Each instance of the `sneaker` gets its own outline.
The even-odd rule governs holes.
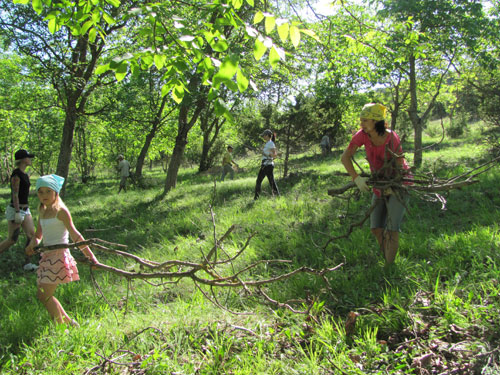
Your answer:
[[[23,269],[26,271],[33,271],[37,270],[39,266],[32,263],[28,263],[24,265]]]

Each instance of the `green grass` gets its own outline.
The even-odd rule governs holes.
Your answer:
[[[215,289],[216,298],[229,309],[244,314],[236,315],[212,305],[190,281],[155,286],[135,280],[130,286],[118,276],[98,271],[92,272],[105,298],[94,289],[88,267],[80,266],[81,281],[58,287],[57,296],[70,315],[79,320],[81,328],[54,326],[36,297],[36,275],[22,271],[22,239],[0,258],[0,373],[5,374],[119,374],[124,373],[147,374],[326,374],[330,373],[367,374],[413,374],[453,371],[492,374],[499,371],[500,324],[499,267],[500,172],[495,168],[479,176],[480,183],[443,193],[447,201],[446,209],[413,194],[403,226],[399,254],[393,267],[385,267],[367,226],[356,228],[348,238],[339,240],[322,250],[329,237],[344,234],[350,224],[362,218],[370,200],[368,195],[345,200],[327,196],[327,188],[344,184],[347,179],[334,173],[342,170],[338,153],[324,159],[312,153],[293,156],[291,163],[292,177],[277,180],[282,196],[271,199],[266,181],[260,201],[252,201],[257,166],[254,159],[236,160],[248,171],[213,187],[213,177],[197,175],[193,169],[181,169],[178,186],[162,200],[157,199],[163,188],[164,176],[161,170],[148,171],[146,189],[132,188],[125,194],[116,195],[118,179],[104,175],[91,185],[69,184],[65,201],[71,211],[77,228],[88,238],[95,237],[129,246],[129,251],[152,260],[184,259],[197,262],[212,247],[214,230],[209,206],[213,207],[218,237],[232,224],[238,226],[224,245],[225,252],[235,254],[251,233],[256,233],[242,258],[235,263],[236,268],[260,259],[290,259],[295,267],[304,265],[321,269],[345,263],[340,269],[328,275],[328,286],[319,278],[303,274],[270,287],[265,291],[275,299],[318,298],[311,318],[268,306],[258,299],[233,290]],[[446,140],[424,153],[424,170],[449,177],[476,166],[488,157],[486,145],[480,143],[480,129],[476,125],[460,139]],[[117,257],[95,251],[99,261],[126,268],[131,265]],[[252,275],[260,278],[290,269],[282,267],[259,267]],[[345,321],[349,312],[359,313],[354,331],[346,333]],[[426,146],[435,143],[440,137],[433,132],[424,139]],[[6,202],[10,191],[2,186],[0,196]],[[0,235],[5,237],[6,221],[0,220]],[[431,354],[430,363],[419,362],[420,356]]]

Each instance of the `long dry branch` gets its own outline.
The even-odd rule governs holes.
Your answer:
[[[130,281],[137,279],[143,280],[158,279],[166,279],[177,282],[183,279],[191,279],[196,286],[205,285],[210,287],[239,288],[251,295],[251,290],[255,290],[257,295],[262,295],[261,287],[288,279],[299,274],[311,274],[321,278],[328,283],[325,275],[339,269],[342,264],[330,268],[316,269],[304,266],[292,269],[288,271],[264,278],[250,277],[249,272],[259,266],[275,264],[292,264],[290,260],[279,259],[261,260],[245,265],[238,270],[232,262],[242,254],[255,234],[251,234],[240,249],[232,257],[224,252],[215,256],[217,249],[235,228],[233,224],[221,238],[213,240],[217,243],[206,255],[201,255],[199,262],[179,260],[169,260],[162,262],[158,262],[146,259],[122,250],[118,250],[111,247],[127,248],[126,246],[109,242],[96,238],[89,239],[75,243],[54,245],[36,248],[37,252],[49,251],[63,248],[78,249],[89,245],[93,250],[98,250],[133,261],[141,267],[139,271],[130,271],[103,263],[93,263],[85,258],[78,259],[79,262],[90,265],[94,269],[101,270],[115,274]],[[287,304],[276,303],[276,306],[289,308]],[[224,274],[229,269],[229,275],[219,276]],[[212,300],[214,296],[212,292]]]

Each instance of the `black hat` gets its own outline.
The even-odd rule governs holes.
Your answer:
[[[25,158],[34,158],[35,156],[36,155],[29,153],[27,150],[23,149],[19,149],[15,154],[15,160],[21,160]]]

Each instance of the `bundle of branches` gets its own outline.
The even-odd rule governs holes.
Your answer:
[[[397,197],[401,197],[401,194],[411,192],[417,192],[424,198],[431,201],[442,203],[442,210],[446,209],[446,199],[439,192],[464,187],[478,182],[476,177],[494,167],[500,159],[499,156],[474,168],[464,173],[446,179],[438,178],[433,173],[412,175],[407,171],[402,169],[397,161],[405,156],[402,154],[397,154],[386,147],[386,152],[392,155],[392,159],[386,159],[382,168],[373,175],[365,173],[353,158],[353,161],[361,171],[360,175],[364,177],[368,177],[367,184],[372,187],[380,190],[382,195],[389,194],[393,194]],[[330,238],[322,248],[325,250],[329,244],[336,240],[349,237],[355,227],[361,227],[369,217],[374,208],[372,204],[365,213],[364,217],[358,222],[351,224],[345,234]],[[341,187],[328,190],[328,195],[333,196],[339,196],[356,187],[355,182],[350,182]]]
[[[332,272],[340,268],[342,264],[332,268],[325,268],[319,270],[303,266],[266,278],[252,278],[248,276],[251,271],[260,265],[279,264],[291,264],[291,260],[262,260],[249,264],[237,271],[234,261],[243,254],[254,234],[251,234],[241,248],[233,255],[228,254],[223,247],[223,242],[237,226],[233,225],[218,239],[214,238],[214,245],[205,255],[202,251],[201,258],[198,262],[193,262],[181,260],[167,260],[163,262],[158,262],[142,258],[124,250],[128,246],[109,242],[96,238],[89,239],[75,243],[54,245],[36,248],[38,252],[64,248],[77,249],[89,245],[92,249],[128,259],[139,265],[140,271],[129,271],[102,263],[93,264],[86,258],[78,259],[79,262],[88,264],[93,269],[103,270],[123,277],[129,281],[140,279],[145,281],[153,279],[168,280],[167,283],[176,283],[183,279],[190,279],[202,294],[216,305],[226,310],[218,301],[213,287],[238,288],[249,295],[262,297],[266,302],[275,306],[288,309],[295,313],[310,315],[311,310],[314,304],[314,299],[281,302],[274,300],[264,292],[263,287],[292,277],[299,274],[311,274],[323,279],[328,288],[327,273]],[[291,305],[297,305],[302,306],[307,306],[305,310],[298,310]],[[205,285],[210,287],[210,295],[200,286]]]
[[[430,173],[426,174],[420,174],[413,176],[409,175],[408,172],[395,165],[395,160],[404,156],[395,154],[389,150],[393,154],[394,158],[386,160],[382,169],[375,174],[371,175],[362,171],[360,175],[364,177],[369,177],[367,184],[382,191],[389,189],[396,191],[412,191],[428,193],[435,193],[459,188],[479,182],[476,178],[479,175],[494,167],[500,158],[499,156],[479,166],[459,175],[446,179],[442,179]],[[333,196],[341,195],[356,186],[354,182],[350,182],[341,187],[328,190],[328,195]],[[443,197],[440,201],[445,202]],[[392,173],[385,173],[390,170]]]

